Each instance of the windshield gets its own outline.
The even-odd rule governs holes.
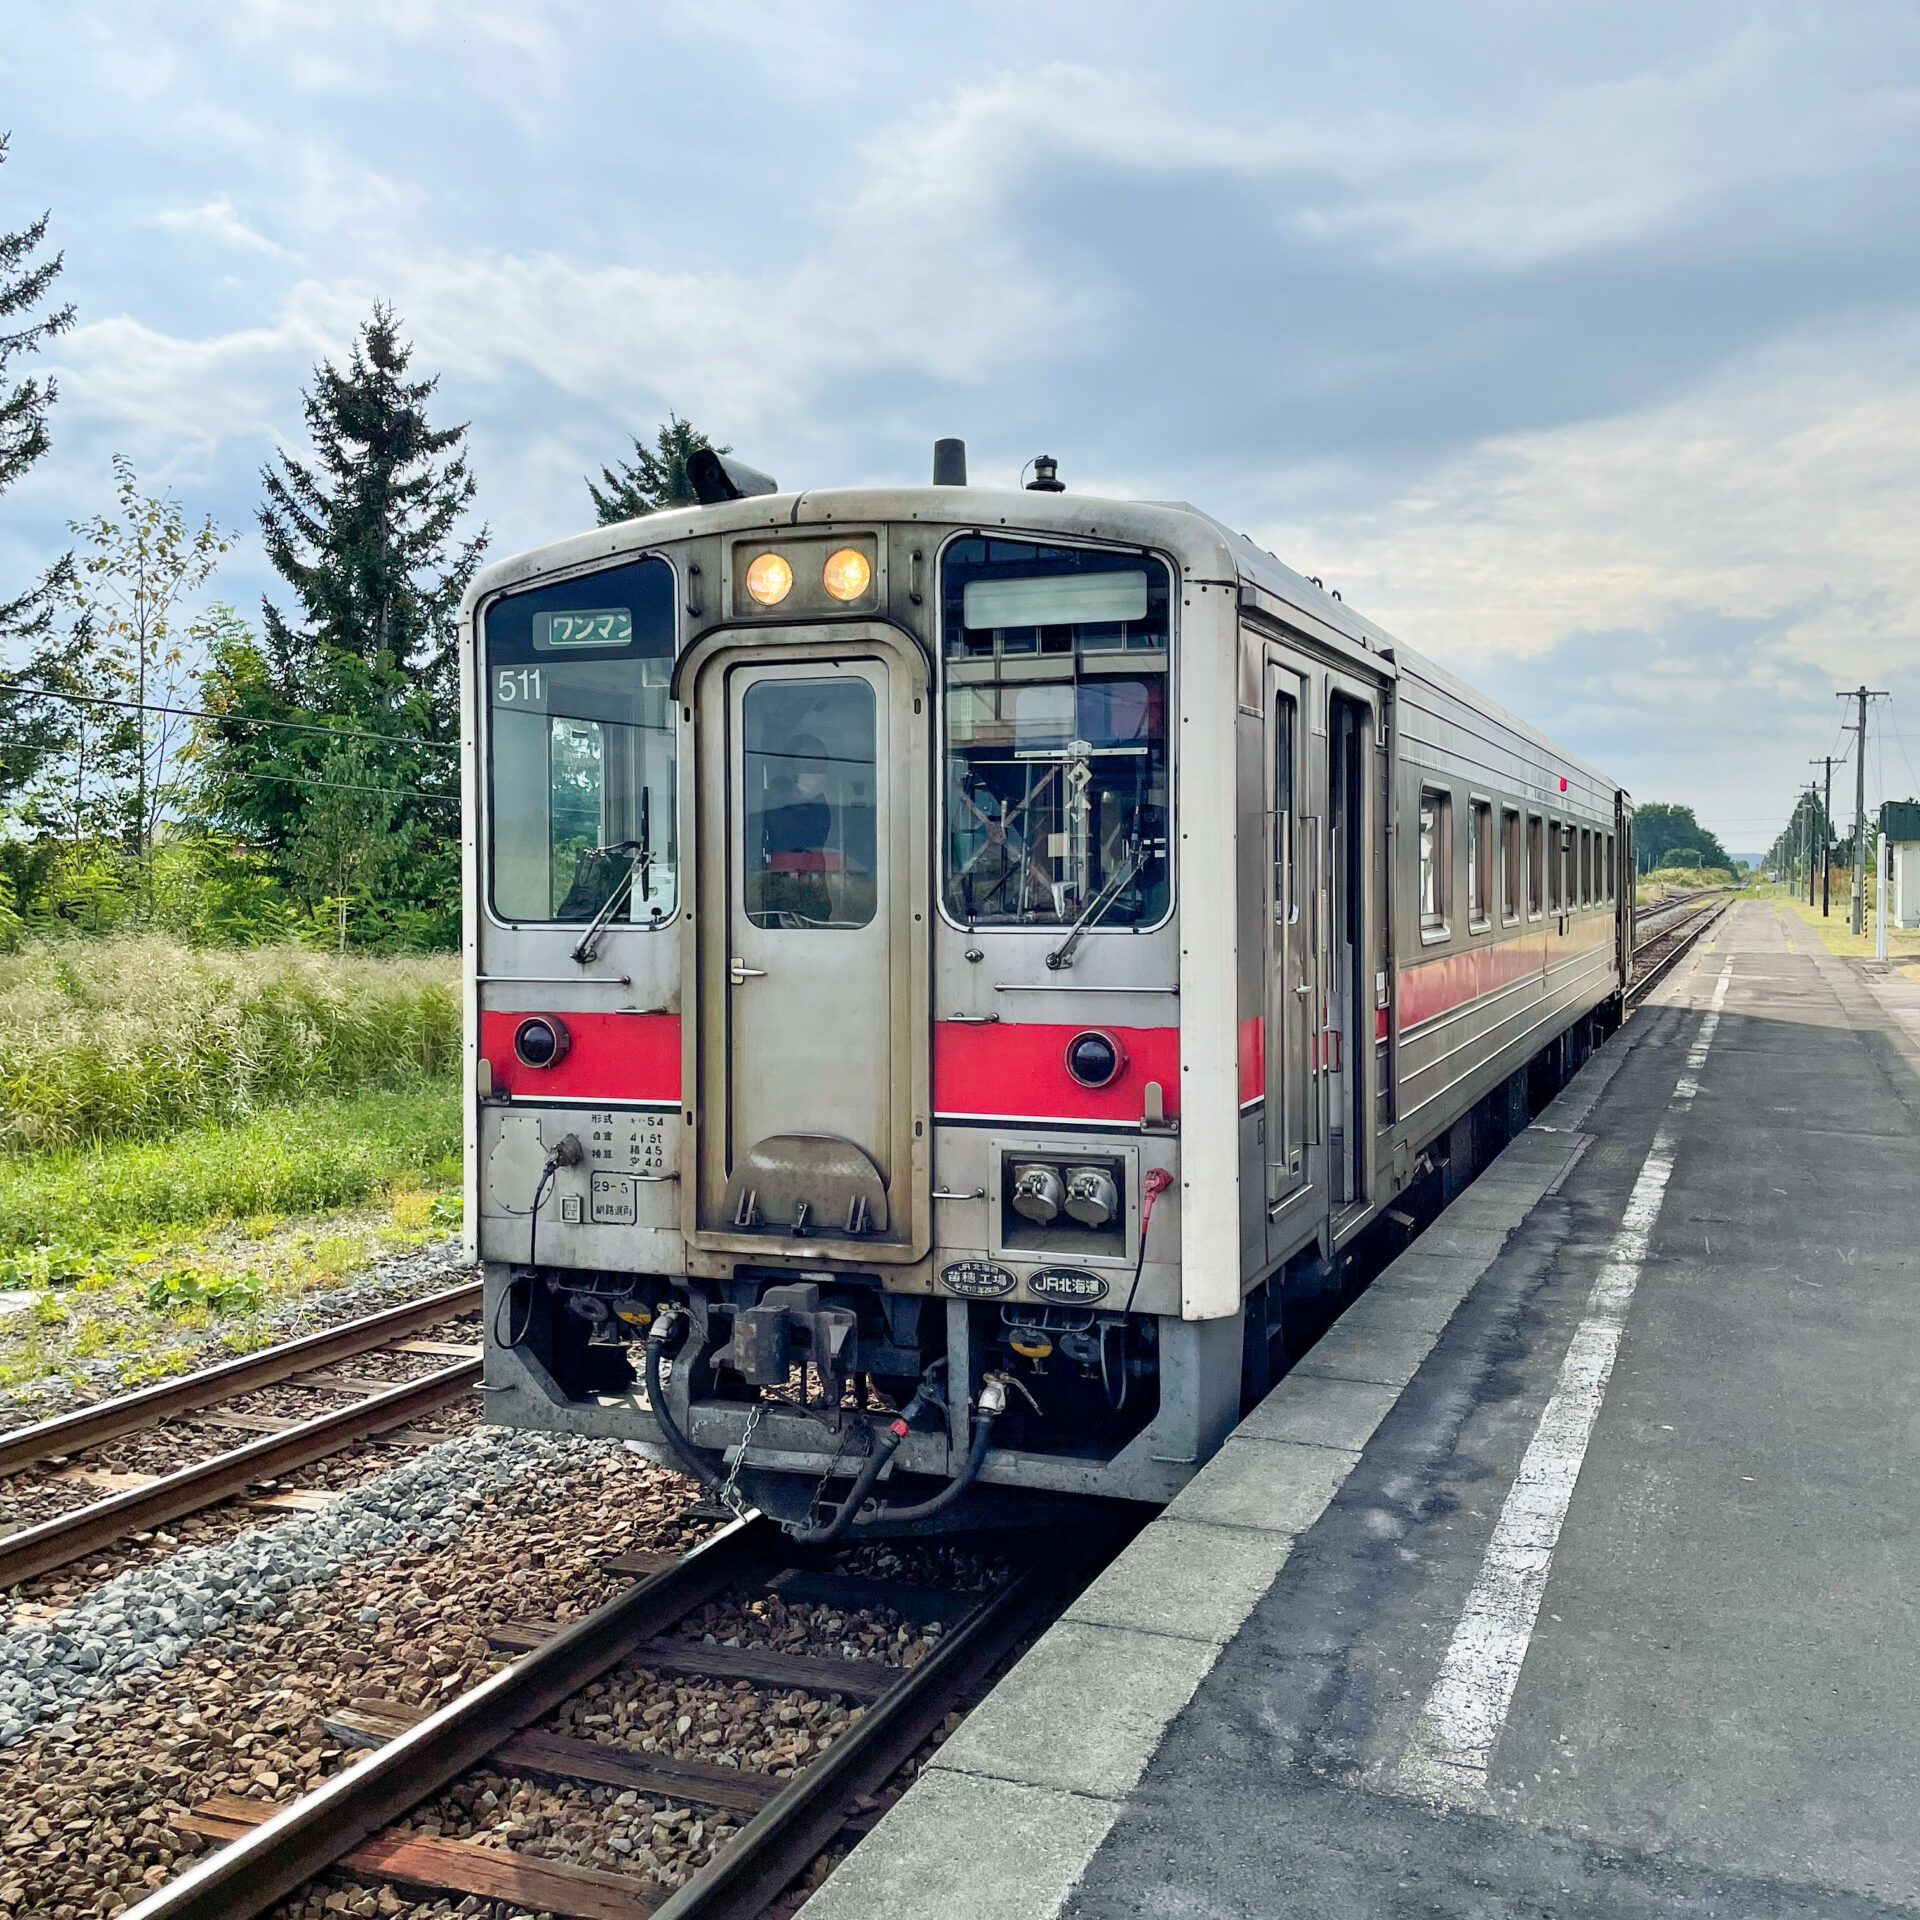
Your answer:
[[[945,896],[948,912],[965,923],[1069,926],[1086,914],[1090,927],[1136,927],[1161,921],[1169,906],[1167,737],[1169,636],[1168,583],[1165,566],[1150,557],[1080,550],[1006,539],[966,538],[948,547],[941,579],[945,693]]]
[[[516,920],[587,922],[612,903],[614,920],[648,925],[670,917],[676,905],[675,742],[669,688],[674,652],[674,576],[664,560],[649,559],[504,598],[490,606],[485,622],[493,902],[499,916]]]

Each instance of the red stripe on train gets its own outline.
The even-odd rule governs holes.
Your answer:
[[[1066,1070],[1065,1053],[1068,1043],[1088,1026],[998,1022],[980,1025],[940,1021],[935,1024],[933,1048],[934,1107],[939,1116],[1098,1120],[1137,1124],[1143,1113],[1146,1082],[1158,1081],[1169,1117],[1179,1111],[1179,1034],[1177,1028],[1102,1027],[1118,1041],[1128,1059],[1114,1082],[1098,1090],[1080,1085]]]
[[[490,1064],[495,1087],[517,1095],[679,1105],[682,1070],[680,1019],[674,1014],[628,1014],[580,1011],[548,1016],[562,1021],[571,1037],[571,1049],[557,1067],[529,1069],[516,1056],[513,1044],[514,1031],[534,1010],[524,1009],[510,1012],[484,1011],[481,1016],[481,1051]]]
[[[1554,959],[1566,959],[1575,950],[1613,944],[1613,918],[1596,916],[1575,923],[1564,937],[1541,931],[1528,932],[1491,945],[1448,954],[1400,970],[1398,977],[1398,1017],[1402,1032],[1530,976],[1543,976]]]

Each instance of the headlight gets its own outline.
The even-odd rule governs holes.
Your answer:
[[[534,1070],[557,1066],[566,1056],[570,1048],[570,1034],[562,1021],[552,1016],[537,1016],[522,1020],[515,1030],[513,1042],[515,1054],[522,1064]]]
[[[866,594],[872,582],[872,566],[864,554],[853,548],[843,548],[833,553],[825,562],[822,579],[827,593],[837,600],[845,602],[855,600]]]
[[[784,600],[792,589],[794,577],[790,564],[780,554],[768,552],[757,556],[747,567],[746,582],[748,592],[756,602],[764,606],[773,606]]]
[[[1067,1045],[1065,1063],[1071,1076],[1083,1087],[1098,1089],[1110,1085],[1126,1068],[1126,1055],[1117,1038],[1102,1030],[1087,1030],[1076,1035]]]

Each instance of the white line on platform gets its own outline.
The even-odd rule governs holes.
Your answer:
[[[1629,1310],[1674,1167],[1675,1121],[1692,1104],[1721,1016],[1734,967],[1727,957],[1672,1098],[1638,1174],[1621,1222],[1494,1530],[1485,1557],[1393,1784],[1400,1790],[1450,1805],[1475,1805],[1485,1796],[1493,1750],[1503,1730],[1541,1606],[1555,1548],[1606,1392]]]

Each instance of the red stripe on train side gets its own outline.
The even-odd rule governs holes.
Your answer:
[[[571,1049],[557,1066],[541,1069],[527,1068],[514,1053],[513,1038],[516,1027],[536,1010],[525,1009],[508,1012],[484,1011],[481,1016],[481,1052],[490,1064],[495,1087],[520,1096],[679,1105],[682,1070],[680,1019],[674,1014],[630,1014],[578,1011],[546,1016],[562,1021],[571,1037]]]
[[[984,1025],[939,1021],[933,1030],[933,1100],[937,1116],[1093,1120],[1136,1125],[1143,1114],[1145,1083],[1156,1080],[1162,1089],[1166,1114],[1179,1112],[1179,1033],[1177,1028],[1101,1027],[1121,1044],[1127,1062],[1112,1084],[1097,1089],[1080,1086],[1065,1069],[1066,1045],[1088,1026],[998,1022]]]
[[[1543,930],[1528,931],[1495,944],[1444,955],[1401,969],[1398,975],[1398,1017],[1402,1033],[1530,976],[1544,976],[1553,961],[1596,946],[1612,946],[1615,926],[1611,916],[1595,915],[1573,924],[1564,938]]]
[[[1238,1030],[1238,1076],[1240,1105],[1245,1106],[1263,1098],[1265,1073],[1264,1058],[1265,1021],[1257,1016],[1240,1019]]]

